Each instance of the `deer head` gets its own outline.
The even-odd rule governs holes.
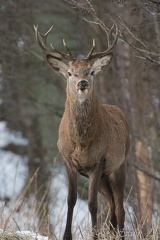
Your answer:
[[[106,51],[100,52],[94,52],[95,48],[95,40],[93,40],[93,45],[91,49],[86,58],[82,59],[77,59],[73,57],[71,53],[64,40],[63,41],[64,46],[67,51],[67,53],[56,50],[51,43],[51,48],[55,51],[51,51],[46,47],[47,43],[47,37],[52,29],[52,27],[43,35],[38,31],[38,27],[34,27],[36,35],[36,38],[40,46],[46,53],[46,58],[48,63],[51,68],[60,73],[67,79],[67,91],[74,96],[82,101],[86,99],[90,96],[93,91],[94,81],[94,77],[103,69],[108,66],[112,58],[112,50],[117,42],[118,36],[118,30],[117,25],[114,24],[110,30],[102,28],[106,33],[107,37],[108,47]],[[113,30],[115,25],[115,36],[111,45],[110,41],[110,35],[112,35]]]

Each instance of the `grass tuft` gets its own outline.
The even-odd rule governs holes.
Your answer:
[[[3,231],[5,232],[0,233],[0,240],[31,240],[36,239],[31,236],[25,235],[21,235],[17,233],[14,233],[10,232],[12,233],[7,232]]]

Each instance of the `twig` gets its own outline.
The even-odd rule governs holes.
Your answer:
[[[78,224],[78,228],[80,231],[80,233],[83,240],[83,235],[80,227]]]

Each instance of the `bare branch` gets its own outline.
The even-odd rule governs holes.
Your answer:
[[[121,27],[124,27],[127,31],[133,38],[134,39],[138,42],[143,46],[145,47],[143,48],[148,48],[147,45],[134,35],[127,26],[124,22],[125,21],[121,21],[123,20],[119,17],[121,25],[123,26]]]
[[[121,31],[120,35],[124,42],[125,42],[130,46],[136,51],[139,53],[139,56],[136,57],[143,59],[147,59],[152,62],[157,63],[159,65],[160,65],[160,61],[159,60],[160,56],[160,52],[158,53],[154,51],[153,51],[142,41],[137,37],[135,35],[127,26],[122,20],[123,19],[119,18],[120,21],[119,22],[122,27],[127,31],[125,32],[128,32],[131,37],[131,38],[135,40],[136,44],[138,43],[141,47],[138,47],[134,44],[133,44],[126,39],[122,32]]]

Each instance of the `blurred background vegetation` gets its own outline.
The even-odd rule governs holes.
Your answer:
[[[47,190],[55,166],[63,168],[63,162],[58,153],[56,144],[58,136],[58,127],[63,113],[65,100],[65,81],[62,76],[57,75],[47,66],[44,54],[36,42],[33,28],[33,24],[38,24],[41,32],[45,33],[53,23],[54,28],[48,41],[53,43],[56,48],[63,50],[62,38],[66,39],[67,44],[75,56],[87,54],[91,47],[93,38],[96,38],[96,46],[98,50],[106,50],[106,39],[104,34],[98,26],[84,22],[83,17],[91,18],[85,11],[89,6],[88,1],[26,0],[1,0],[0,6],[0,121],[5,121],[11,131],[21,132],[22,136],[28,140],[26,147],[16,144],[8,144],[3,150],[13,152],[22,156],[27,156],[28,162],[28,177],[23,190],[27,199],[36,189],[40,189],[36,195],[38,201],[44,206],[43,219],[48,218],[49,211],[48,204],[53,202],[54,196]],[[121,33],[117,44],[114,50],[114,57],[108,69],[98,76],[96,80],[96,90],[99,98],[103,103],[115,104],[123,110],[129,123],[131,131],[131,148],[128,158],[128,170],[126,188],[127,203],[135,214],[135,229],[137,222],[142,223],[143,231],[147,232],[153,224],[159,221],[160,197],[159,187],[160,181],[160,5],[159,1],[113,1],[103,1],[93,0],[92,3],[99,17],[108,25],[108,13],[116,21]],[[82,178],[79,182],[79,193],[86,199],[87,194],[81,192],[84,187],[85,182]],[[36,173],[36,179],[35,184],[33,178]],[[6,196],[0,196],[3,201]],[[32,178],[33,184],[29,184]],[[39,215],[40,220],[43,215]]]

